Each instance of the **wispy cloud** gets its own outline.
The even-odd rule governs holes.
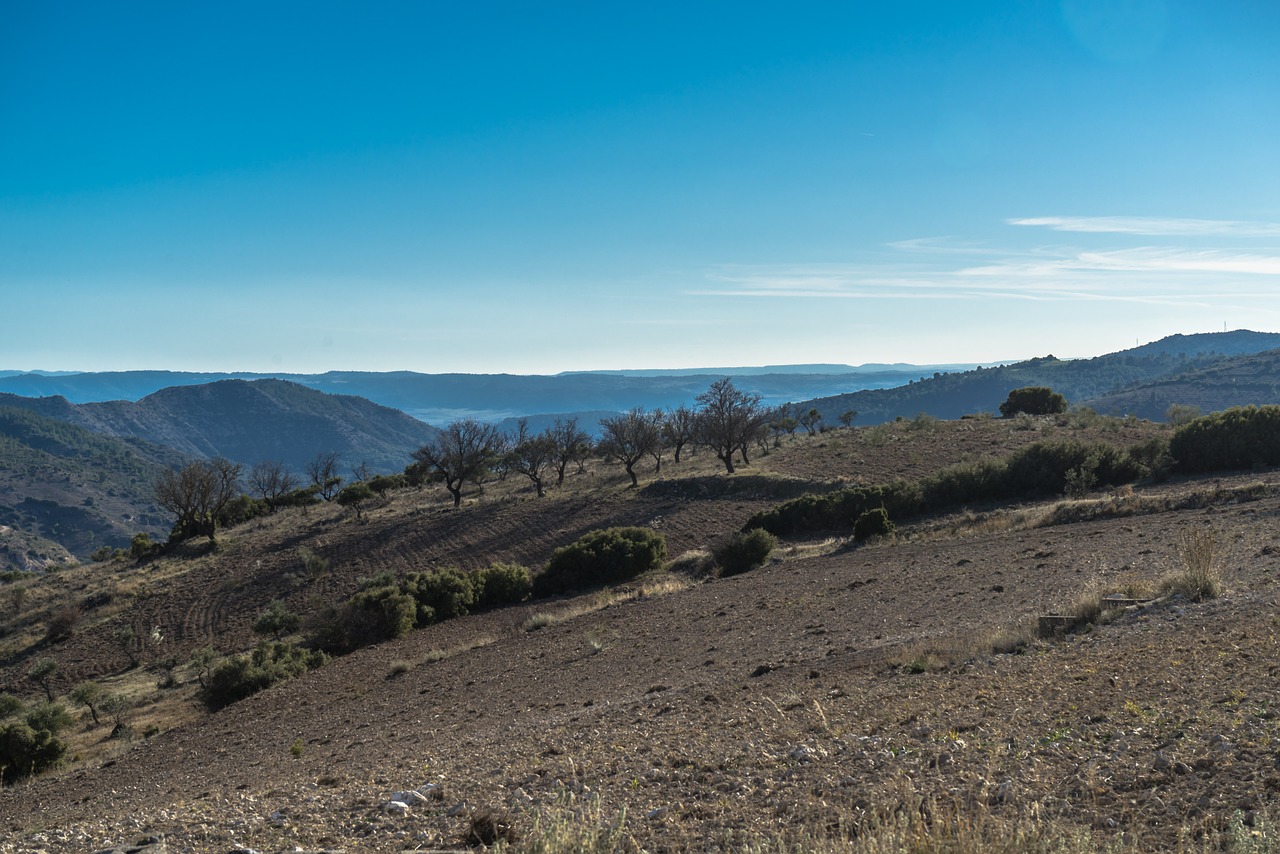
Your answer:
[[[1151,236],[1232,236],[1251,237],[1280,236],[1280,223],[1245,221],[1176,218],[1107,216],[1086,217],[1056,216],[1052,217],[1012,218],[1005,221],[1010,225],[1043,227],[1062,232],[1105,233]]]
[[[1245,307],[1270,314],[1280,275],[1280,254],[1270,251],[1147,245],[1116,249],[1101,249],[1056,245],[1016,249],[989,247],[948,238],[919,238],[890,244],[900,255],[862,264],[725,265],[705,272],[710,287],[696,291],[701,296],[845,300],[961,300],[1098,301],[1199,308]],[[1143,220],[1147,223],[1163,223],[1170,235],[1178,222],[1191,234],[1189,223],[1211,223],[1203,220]],[[1122,232],[1121,221],[1134,228],[1134,220],[1103,217],[1090,221],[1111,223],[1112,232]],[[1246,224],[1260,233],[1265,224]],[[1245,233],[1242,229],[1231,233],[1237,237]]]

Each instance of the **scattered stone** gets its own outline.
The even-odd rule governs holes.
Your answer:
[[[1166,771],[1171,769],[1172,765],[1171,761],[1161,752],[1157,751],[1154,758],[1153,765],[1154,770],[1159,771]]]
[[[649,811],[646,815],[646,818],[650,820],[659,820],[666,816],[669,811],[669,807],[660,807]]]
[[[754,669],[749,676],[752,678],[758,678],[771,672],[775,669],[772,665],[763,664]]]
[[[444,796],[444,789],[441,784],[433,783],[427,783],[417,789],[419,793],[433,800],[443,800]]]
[[[448,809],[446,813],[447,817],[455,817],[467,811],[468,805],[466,801],[461,801]]]
[[[395,793],[391,796],[391,801],[396,802],[401,802],[411,807],[426,804],[428,801],[428,797],[420,792],[413,790],[409,790]]]
[[[406,816],[409,812],[409,807],[407,803],[397,800],[390,800],[383,804],[382,810],[389,815],[400,817]]]

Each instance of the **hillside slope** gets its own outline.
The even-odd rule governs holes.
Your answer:
[[[225,380],[209,384],[165,388],[135,402],[119,401],[73,404],[60,397],[30,399],[0,394],[0,404],[18,406],[107,435],[139,438],[170,447],[190,457],[205,458],[220,456],[249,465],[266,460],[278,460],[297,473],[318,453],[338,452],[347,471],[363,462],[379,472],[399,472],[408,464],[411,452],[434,436],[435,429],[396,410],[353,396],[328,394],[280,380],[266,379],[253,381]]]
[[[1275,573],[1280,571],[1280,538],[1271,522],[1280,516],[1280,476],[1268,473],[1203,484],[1191,480],[1141,488],[1136,496],[1075,502],[1020,509],[1040,522],[1014,526],[1014,515],[928,525],[888,543],[856,548],[805,543],[764,569],[667,593],[605,602],[589,595],[525,605],[444,623],[359,652],[219,712],[112,751],[109,759],[0,790],[8,837],[0,852],[38,847],[93,850],[157,833],[182,850],[329,848],[387,852],[460,846],[473,816],[497,809],[527,841],[558,834],[609,834],[618,847],[654,850],[738,850],[750,845],[851,850],[893,833],[967,834],[972,851],[994,844],[1036,848],[1031,833],[1064,833],[1072,841],[1038,850],[1095,850],[1116,841],[1144,851],[1217,842],[1236,825],[1274,842],[1269,811],[1280,788],[1273,747],[1280,733]],[[546,512],[564,519],[572,501],[496,500],[436,514],[404,493],[368,525],[286,516],[237,532],[222,555],[223,584],[207,588],[216,614],[250,578],[282,571],[255,561],[303,542],[333,549],[334,573],[379,539],[415,537],[419,526],[469,534],[473,559],[522,554],[522,527],[494,528],[504,513]],[[1218,534],[1227,595],[1204,605],[1177,599],[1125,614],[1084,634],[1003,647],[991,642],[1090,592],[1152,581],[1179,567],[1178,536],[1210,519]],[[701,524],[727,527],[765,493],[758,478],[722,477],[655,481],[642,491],[600,486],[618,503],[597,522],[655,512],[687,544],[697,528],[669,520],[717,507]],[[942,463],[955,424],[865,449]],[[413,548],[419,566],[447,557],[449,536],[423,536]],[[383,809],[395,793],[421,786],[426,796],[403,813]],[[530,632],[525,622],[534,612],[583,613]],[[571,520],[530,555],[576,532]],[[390,541],[366,566],[383,565],[397,547]],[[734,482],[752,486],[740,495],[712,488]],[[1010,429],[991,421],[974,431]]]
[[[936,417],[950,419],[979,411],[996,412],[1011,390],[1027,386],[1049,386],[1075,404],[1102,399],[1108,394],[1143,383],[1148,383],[1209,366],[1225,358],[1256,353],[1280,347],[1280,334],[1243,331],[1174,336],[1136,348],[1090,359],[1062,360],[1049,356],[993,368],[980,368],[962,373],[940,374],[899,388],[870,390],[803,402],[802,407],[818,407],[827,422],[834,424],[840,413],[851,409],[859,413],[855,423],[872,424],[925,412]]]
[[[1169,407],[1174,404],[1199,407],[1204,413],[1218,411],[1234,406],[1280,404],[1280,349],[1221,360],[1205,367],[1182,372],[1160,380],[1140,384],[1089,400],[1089,405],[1103,413],[1132,413],[1141,417],[1154,419],[1163,418]]]
[[[79,426],[17,408],[0,406],[0,571],[16,569],[32,570],[66,561],[72,556],[84,560],[99,546],[127,547],[131,536],[139,531],[155,534],[166,532],[170,521],[153,500],[152,483],[161,470],[184,460],[177,452],[142,441],[99,435]]]

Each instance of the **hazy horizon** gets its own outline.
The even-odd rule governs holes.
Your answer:
[[[785,10],[760,4],[657,4],[622,8],[585,4],[223,4],[207,10],[156,2],[8,4],[0,12],[0,283],[6,320],[0,365],[14,370],[311,373],[342,370],[537,374],[758,364],[968,364],[1113,352],[1173,334],[1280,327],[1280,167],[1274,157],[1280,137],[1280,6],[1163,0],[819,5]]]

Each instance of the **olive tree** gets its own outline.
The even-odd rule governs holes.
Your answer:
[[[549,430],[535,435],[529,432],[527,418],[521,418],[517,423],[517,434],[510,444],[510,450],[506,455],[505,463],[510,470],[526,475],[535,486],[537,497],[545,497],[545,482],[550,470],[556,462],[558,445]]]

